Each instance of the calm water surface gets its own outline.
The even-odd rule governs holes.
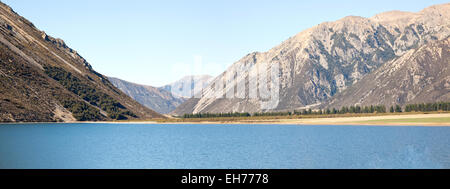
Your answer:
[[[450,168],[450,127],[391,127],[341,126],[306,126],[284,125],[179,125],[109,124],[15,124],[11,125],[0,125],[0,168],[153,168],[186,168],[190,169],[205,168],[281,169],[308,168],[399,168],[403,169],[416,168]]]

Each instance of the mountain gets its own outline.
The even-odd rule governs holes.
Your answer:
[[[117,78],[109,77],[109,81],[116,87],[135,100],[145,106],[160,113],[165,114],[169,113],[186,100],[183,98],[174,97],[170,92],[163,89],[144,85],[137,84],[125,81]]]
[[[366,18],[355,16],[349,16],[334,22],[326,22],[301,32],[266,52],[259,52],[251,53],[235,63],[219,76],[214,79],[208,87],[202,91],[201,98],[191,98],[176,109],[173,113],[180,115],[187,113],[212,112],[244,112],[277,111],[299,109],[308,107],[319,106],[329,101],[332,97],[357,83],[367,75],[375,71],[388,62],[398,59],[409,52],[431,42],[442,40],[448,37],[450,33],[450,3],[441,5],[431,6],[417,13],[394,11],[379,14],[371,18]],[[279,102],[274,109],[266,110],[260,105],[264,100],[261,93],[258,98],[249,98],[249,81],[257,80],[252,74],[261,64],[276,65],[280,68]],[[218,90],[223,90],[227,93],[235,89],[238,83],[245,83],[246,91],[239,93],[245,93],[243,98],[210,98],[218,92],[214,88],[215,84],[227,81],[227,75],[233,75],[229,87],[228,85]],[[235,70],[241,70],[240,74],[235,74]]]
[[[190,76],[186,76],[175,82],[164,86],[160,88],[170,92],[171,92],[176,96],[177,96],[185,98],[189,98],[193,97],[196,92],[195,90],[197,85],[199,89],[206,87],[210,82],[213,77],[208,75],[192,75]]]
[[[357,83],[353,85],[341,93],[335,95],[324,107],[340,107],[350,105],[368,105],[381,104],[389,106],[395,104],[410,104],[418,102],[425,102],[450,101],[450,36],[443,40],[432,42],[419,48],[411,50],[401,57],[386,63],[378,69],[366,76]]]
[[[54,38],[39,30],[29,21],[19,15],[6,5],[0,2],[0,122],[39,122],[72,121],[76,120],[85,121],[162,118],[163,116],[139,104],[111,84],[106,77],[92,69],[91,65],[74,50],[68,47],[63,40]]]

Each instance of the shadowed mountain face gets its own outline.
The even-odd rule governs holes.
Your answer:
[[[370,18],[350,16],[334,22],[326,22],[301,32],[268,51],[261,53],[257,52],[249,54],[231,66],[227,71],[215,78],[202,94],[203,98],[193,98],[178,107],[173,113],[177,114],[207,112],[246,112],[275,111],[299,109],[307,107],[317,107],[324,104],[336,95],[356,84],[369,74],[377,70],[386,63],[400,58],[408,53],[429,43],[445,39],[450,35],[450,4],[431,6],[417,13],[394,11],[380,14]],[[260,65],[265,63],[272,65],[278,65],[280,69],[280,100],[276,108],[272,110],[262,110],[261,105],[262,98],[250,98],[247,90],[244,98],[211,98],[215,84],[227,80],[227,75],[235,70],[246,70],[234,77],[232,83],[245,83],[248,90],[248,82],[255,79],[250,73]],[[435,89],[442,90],[437,88],[430,88],[429,92],[409,91],[409,98],[404,96],[405,100],[395,100],[399,103],[424,99]],[[236,86],[225,86],[224,91],[236,88]],[[385,94],[402,96],[386,91],[379,91]],[[423,97],[413,97],[421,93]],[[390,104],[393,101],[385,101]],[[438,99],[427,99],[431,101]]]
[[[109,79],[113,85],[138,102],[147,107],[160,113],[165,114],[169,113],[186,100],[183,98],[174,97],[171,92],[162,89],[144,85],[137,84],[129,82],[115,78],[110,77]]]
[[[419,48],[409,51],[401,57],[386,63],[378,69],[366,76],[357,83],[332,98],[329,103],[324,104],[324,107],[341,107],[345,105],[365,105],[382,104],[386,105],[401,104],[410,104],[418,102],[450,101],[450,37],[443,40],[432,42]]]
[[[141,105],[123,93],[111,84],[106,77],[93,70],[89,63],[75,51],[67,46],[63,40],[54,38],[39,30],[30,22],[17,14],[7,5],[0,3],[0,122],[37,122],[68,121],[80,120],[84,121],[126,119],[145,119],[163,116]]]

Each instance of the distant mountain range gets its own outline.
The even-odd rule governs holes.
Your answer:
[[[106,77],[92,69],[90,64],[74,50],[68,47],[63,40],[54,38],[39,30],[30,22],[16,13],[8,6],[0,2],[0,122],[43,122],[66,121],[90,121],[136,119],[161,118],[165,117],[141,105],[112,85]]]
[[[195,91],[197,85],[199,90],[200,89],[207,87],[213,78],[212,76],[208,75],[189,75],[191,76],[186,76],[175,82],[168,85],[166,85],[160,88],[173,93],[174,95],[185,98],[190,98],[194,96],[194,94],[199,92],[201,91]]]
[[[207,86],[212,78],[212,76],[204,75],[200,75],[198,76],[186,76],[175,82],[171,84],[163,86],[158,88],[150,86],[129,82],[113,77],[109,77],[109,79],[113,85],[138,102],[147,107],[158,112],[158,113],[167,114],[173,111],[177,107],[189,98],[191,98],[194,93],[195,85],[199,85],[201,87]]]
[[[182,115],[188,113],[250,112],[287,111],[304,109],[335,108],[354,105],[400,105],[425,102],[450,101],[449,45],[450,41],[450,3],[428,7],[417,13],[394,11],[379,14],[371,18],[349,16],[334,22],[326,22],[301,32],[266,52],[257,52],[251,53],[236,62],[217,77],[206,76],[187,76],[173,83],[159,88],[129,82],[115,78],[108,78],[95,71],[89,63],[74,50],[68,47],[63,40],[54,38],[39,30],[30,22],[16,13],[8,6],[0,2],[0,122],[108,121],[114,120],[164,118],[164,114]],[[271,91],[279,88],[278,100],[274,109],[267,109],[262,103],[268,99],[260,89],[256,97],[250,92],[265,86],[261,83],[253,84],[264,74],[271,75],[270,69],[266,69],[263,64],[278,68],[277,81],[272,75],[267,86]],[[229,94],[240,98],[223,98]],[[246,90],[239,90],[242,83]],[[255,71],[263,71],[255,75]]]
[[[186,100],[181,97],[175,97],[172,93],[161,88],[155,88],[155,87],[138,84],[133,83],[122,80],[117,78],[109,77],[109,79],[113,85],[135,100],[143,105],[160,113],[165,114],[169,113]]]
[[[301,32],[268,51],[251,53],[235,63],[222,74],[214,79],[206,89],[202,91],[201,98],[191,98],[176,109],[173,114],[182,115],[186,113],[221,112],[246,112],[279,111],[361,104],[379,104],[388,105],[443,100],[448,101],[450,84],[449,80],[448,37],[450,33],[450,3],[429,7],[417,13],[396,11],[387,12],[368,18],[350,16],[334,22],[326,22]],[[280,66],[280,91],[279,102],[273,110],[266,110],[261,107],[262,97],[250,98],[247,90],[244,98],[211,98],[217,91],[212,89],[218,84],[227,80],[227,74],[231,73],[236,70],[245,70],[244,72],[234,76],[230,86],[223,87],[224,93],[232,92],[236,87],[237,83],[244,83],[248,91],[250,81],[257,79],[251,73],[264,63]]]

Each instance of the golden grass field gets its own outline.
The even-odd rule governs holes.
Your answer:
[[[325,115],[279,116],[251,117],[231,117],[209,118],[187,118],[189,119],[180,118],[160,119],[140,121],[133,121],[113,122],[116,123],[150,123],[157,124],[155,123],[178,124],[275,124],[284,125],[288,124],[299,125],[366,125],[401,126],[450,126],[450,112],[433,112],[431,113],[395,113],[373,114],[347,114]]]

